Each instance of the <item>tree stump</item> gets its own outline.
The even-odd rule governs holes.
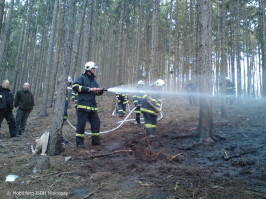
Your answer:
[[[50,167],[50,163],[49,158],[48,156],[40,155],[36,154],[38,155],[33,155],[29,163],[29,168],[33,170],[34,173],[43,171],[44,170],[49,169]]]

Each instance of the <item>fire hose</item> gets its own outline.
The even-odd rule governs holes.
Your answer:
[[[136,108],[135,106],[129,113],[123,121],[116,127],[110,130],[105,130],[107,131],[100,132],[100,134],[103,134],[111,132],[116,130],[122,126],[125,122],[127,119]],[[72,125],[68,119],[67,120],[67,121],[72,128],[76,130],[76,128]],[[91,132],[85,132],[85,134],[90,135],[91,135]]]

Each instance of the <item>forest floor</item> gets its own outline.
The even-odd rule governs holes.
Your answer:
[[[90,136],[85,137],[86,149],[76,149],[75,144],[75,131],[67,122],[63,127],[63,137],[69,141],[61,155],[49,157],[51,166],[48,170],[34,173],[29,164],[32,157],[30,146],[34,143],[35,138],[41,136],[45,130],[49,130],[49,126],[52,115],[52,109],[49,109],[47,117],[38,117],[39,106],[35,106],[29,118],[25,134],[19,138],[10,138],[6,122],[3,123],[0,139],[0,198],[7,198],[150,198],[235,198],[239,199],[246,198],[266,198],[266,118],[265,105],[255,100],[231,106],[228,105],[228,120],[220,118],[219,104],[214,103],[214,132],[217,136],[216,142],[207,146],[198,146],[194,148],[189,147],[200,140],[196,129],[198,124],[199,108],[188,104],[186,97],[163,100],[163,117],[158,123],[155,137],[147,141],[144,135],[143,127],[136,126],[134,121],[126,123],[116,131],[101,135],[101,146],[91,146]],[[99,115],[101,120],[101,131],[112,129],[118,125],[119,117],[111,115],[113,96],[105,94],[98,98]],[[75,125],[75,108],[69,109],[69,120]],[[6,176],[14,173],[18,178],[13,182],[5,182]],[[130,117],[135,119],[135,113]],[[89,123],[86,130],[89,131]]]

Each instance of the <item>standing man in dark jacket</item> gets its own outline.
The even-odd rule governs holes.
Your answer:
[[[94,74],[96,69],[98,68],[94,62],[90,61],[85,64],[85,70],[83,74],[77,78],[73,85],[72,89],[77,92],[78,92],[77,113],[76,139],[76,143],[77,147],[81,148],[85,148],[84,143],[84,133],[87,119],[91,123],[92,141],[92,145],[100,145],[100,120],[97,113],[98,107],[97,109],[97,104],[95,98],[96,94],[98,96],[103,94],[104,88],[98,88],[98,84],[95,79],[96,76]]]
[[[27,82],[23,84],[23,89],[18,91],[17,92],[15,98],[15,107],[18,107],[16,117],[16,125],[18,132],[19,136],[23,134],[25,130],[26,122],[34,105],[34,99],[32,94],[29,90],[29,82],[28,84]]]
[[[4,80],[3,79],[2,84],[0,87],[0,131],[1,129],[1,125],[4,118],[5,118],[8,123],[9,127],[10,136],[13,137],[19,137],[19,134],[18,136],[17,131],[14,117],[12,112],[13,108],[13,97],[12,93],[9,88],[9,82],[8,80]]]

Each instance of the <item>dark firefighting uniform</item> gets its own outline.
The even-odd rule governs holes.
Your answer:
[[[17,131],[14,117],[12,112],[13,108],[13,97],[12,93],[9,89],[3,88],[0,85],[0,128],[1,130],[1,125],[4,118],[5,118],[9,126],[9,130],[10,134],[11,137],[15,137],[17,135]]]
[[[77,105],[78,97],[78,92],[74,91],[73,91],[71,95],[71,97],[72,101],[76,102],[74,104],[76,112],[76,122],[77,120],[77,107],[78,103]]]
[[[142,102],[141,107],[140,109],[143,114],[145,123],[146,134],[147,136],[156,134],[155,133],[155,130],[157,126],[157,116],[158,116],[160,112],[161,100],[160,95],[146,95],[146,94],[142,96]]]
[[[234,98],[236,93],[236,89],[233,83],[229,81],[227,81],[226,84],[226,98],[227,96],[226,101],[226,103],[230,103],[232,105],[234,102]]]
[[[188,96],[190,105],[195,105],[196,103],[196,98],[195,93],[197,88],[196,87],[194,84],[191,83],[189,84],[185,87],[185,89],[188,93]]]
[[[120,117],[123,117],[126,111],[126,106],[128,102],[128,96],[127,94],[117,93],[116,94],[117,101],[118,107],[118,112]]]
[[[18,107],[16,117],[16,125],[18,133],[21,134],[25,131],[26,122],[34,105],[34,100],[33,96],[31,92],[27,90],[21,90],[17,92],[15,98],[15,102],[14,106],[17,107]]]
[[[76,139],[77,146],[78,145],[84,145],[84,133],[87,119],[89,121],[91,125],[92,139],[92,144],[99,144],[100,119],[99,118],[97,113],[98,107],[97,109],[97,104],[95,98],[96,94],[98,96],[103,94],[103,91],[99,91],[93,92],[89,91],[89,88],[98,88],[98,84],[95,79],[95,74],[89,75],[85,73],[78,77],[76,81],[74,83],[72,89],[77,92],[78,92],[77,115]]]
[[[74,91],[73,91],[71,95],[72,102],[73,101],[79,100],[78,99],[78,92]],[[75,104],[75,108],[77,108],[77,102],[75,102],[74,106]]]
[[[142,94],[140,93],[133,96],[133,102],[136,108],[134,112],[136,113],[136,118],[137,124],[141,125],[140,124],[140,119],[141,109],[140,111],[141,105],[141,96]]]
[[[68,106],[68,102],[69,104],[68,99],[68,90],[67,88],[66,93],[65,105],[64,112],[64,121],[67,120],[68,116],[68,111],[67,113]],[[54,104],[55,106],[56,99],[57,91],[55,93],[54,100]],[[53,109],[54,111],[54,106]]]

